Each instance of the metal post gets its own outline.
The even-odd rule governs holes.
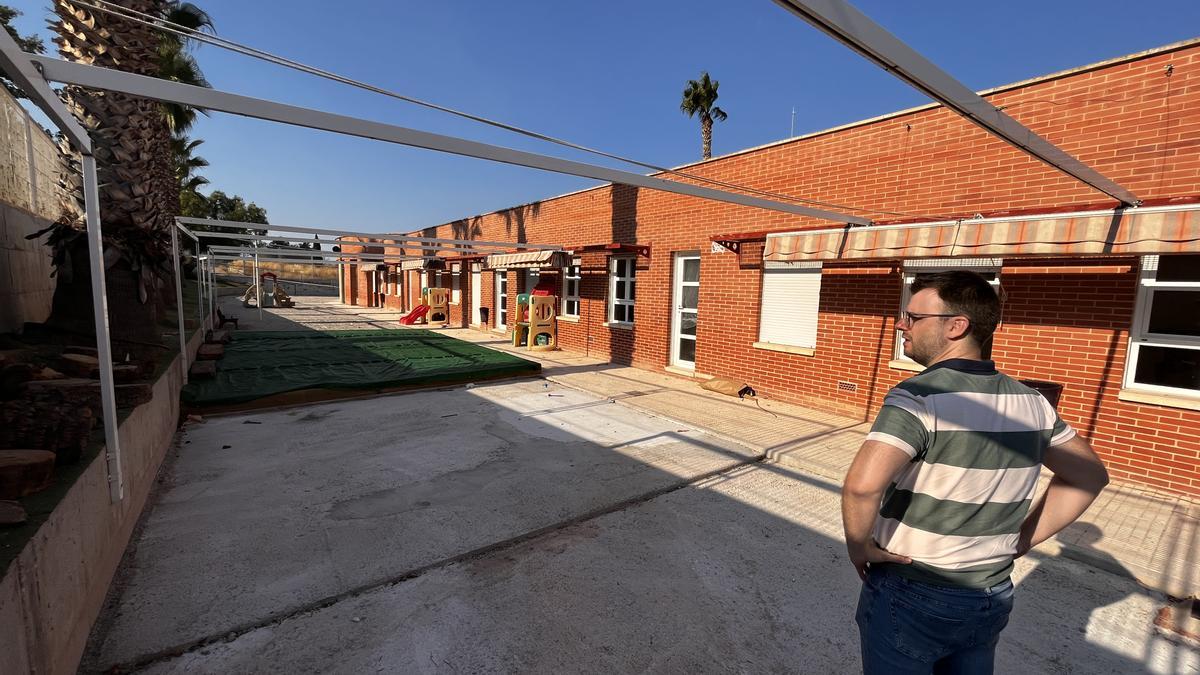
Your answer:
[[[173,222],[170,228],[171,234],[172,259],[173,265],[177,306],[177,318],[180,348],[180,357],[183,370],[183,383],[187,384],[189,365],[188,361],[187,342],[185,331],[184,309],[182,303],[183,299],[181,281],[181,268],[179,260],[178,232],[176,226]]]
[[[343,270],[342,263],[337,263],[338,294],[339,302],[344,304],[345,302],[343,283]]]
[[[198,302],[198,327],[202,332],[205,328],[205,314],[207,306],[207,295],[205,269],[206,260],[198,255],[196,262],[196,275]],[[197,252],[200,247],[197,246]]]
[[[113,364],[107,304],[102,234],[99,213],[98,187],[95,157],[85,154],[82,158],[82,172],[94,313],[99,365],[102,412],[105,437],[105,456],[111,502],[116,503],[123,499],[123,485],[117,416],[116,412]]]
[[[210,260],[209,271],[209,283],[210,297],[209,320],[211,325],[214,329],[218,327],[216,315],[216,311],[219,305],[219,298],[216,275],[216,261]]]
[[[255,241],[254,262],[254,277],[253,281],[254,285],[259,317],[260,321],[263,319],[262,304],[262,290],[260,281],[258,243]]]

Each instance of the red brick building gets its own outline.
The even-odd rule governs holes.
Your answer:
[[[989,90],[985,98],[1066,151],[1137,194],[1146,205],[1122,215],[1108,197],[1029,157],[935,103],[690,165],[682,170],[695,175],[860,209],[883,229],[850,231],[803,217],[612,184],[421,230],[424,236],[562,244],[572,265],[538,270],[560,298],[559,346],[651,370],[736,377],[752,384],[761,395],[870,419],[887,390],[918,367],[898,356],[894,327],[905,279],[921,269],[967,265],[992,276],[1005,294],[1004,319],[991,355],[1012,376],[1063,383],[1060,414],[1093,441],[1115,477],[1200,497],[1200,39]],[[371,269],[348,267],[343,276],[343,301],[405,310],[415,305],[421,284],[452,288],[451,325],[503,331],[517,295],[534,282],[526,269],[492,270],[483,259],[448,258],[443,270],[402,269],[400,262]],[[384,251],[377,242],[343,250]],[[487,308],[486,327],[477,310]]]

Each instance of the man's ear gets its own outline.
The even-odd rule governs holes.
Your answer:
[[[947,337],[952,340],[961,339],[970,335],[970,320],[962,316],[957,316],[952,318],[947,329]]]

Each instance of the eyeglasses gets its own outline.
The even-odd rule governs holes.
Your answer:
[[[902,311],[897,318],[897,323],[903,323],[911,325],[923,319],[930,318],[948,318],[962,316],[961,314],[945,313],[933,313],[925,314],[906,311]]]

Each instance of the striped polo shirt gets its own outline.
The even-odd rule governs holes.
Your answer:
[[[1045,450],[1074,438],[1076,432],[1061,420],[1049,402],[1038,392],[997,371],[992,361],[952,359],[937,363],[890,390],[867,439],[882,442],[900,449],[913,458],[885,492],[873,532],[876,542],[888,551],[913,558],[912,565],[894,565],[896,573],[935,584],[985,588],[1004,581],[1010,574],[1021,528],[1035,491]]]

